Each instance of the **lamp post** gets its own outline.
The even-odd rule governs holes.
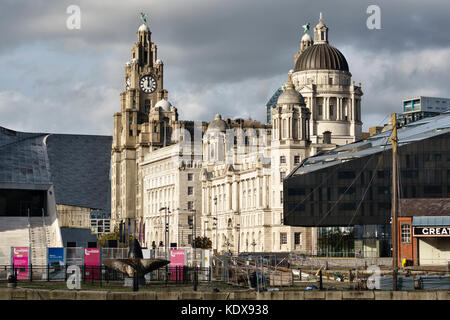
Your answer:
[[[216,217],[214,218],[215,222],[216,235],[215,240],[216,254],[218,254],[218,220],[217,203],[217,196],[214,197],[215,209]]]
[[[255,247],[257,243],[256,243],[254,239],[253,240],[251,244],[253,247],[253,252],[255,252]]]
[[[190,211],[193,215],[191,216],[193,217],[192,224],[192,242],[193,258],[192,262],[194,266],[194,270],[193,289],[195,291],[197,291],[197,264],[195,263],[196,251],[195,237],[196,235],[196,210],[192,209],[189,209],[189,213]]]
[[[235,225],[237,226],[238,238],[237,254],[239,257],[240,249],[240,224]]]
[[[168,213],[170,213],[169,208],[167,207],[163,207],[159,209],[160,212],[164,210],[165,212],[165,246],[166,256],[166,260],[168,260],[169,256],[169,251],[168,253],[169,248],[169,244],[168,246],[169,240],[169,222],[168,217],[169,219]]]

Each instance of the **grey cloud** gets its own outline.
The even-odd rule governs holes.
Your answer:
[[[276,89],[284,82],[288,70],[293,67],[293,58],[299,47],[299,41],[302,34],[301,25],[309,21],[312,27],[317,23],[320,10],[324,13],[324,19],[330,30],[330,42],[345,54],[355,81],[362,81],[364,93],[363,102],[365,126],[375,125],[372,119],[384,118],[386,113],[400,110],[401,98],[426,92],[448,96],[448,89],[442,84],[449,81],[448,76],[438,68],[417,67],[434,64],[429,59],[437,59],[431,53],[423,54],[423,49],[428,48],[437,51],[450,47],[450,33],[447,33],[450,2],[409,0],[389,1],[350,0],[336,1],[261,0],[243,1],[140,1],[4,0],[0,5],[0,57],[16,64],[18,72],[24,72],[40,60],[30,55],[31,64],[24,64],[9,54],[14,50],[27,50],[30,44],[35,43],[45,46],[69,59],[79,59],[80,54],[89,55],[91,69],[80,87],[88,91],[84,94],[71,87],[81,79],[71,78],[60,84],[58,92],[52,90],[60,78],[53,75],[61,70],[40,70],[35,73],[35,83],[49,103],[55,103],[51,110],[57,114],[68,116],[74,114],[80,122],[76,124],[55,125],[61,132],[68,128],[74,132],[112,134],[112,114],[119,109],[119,95],[123,85],[123,65],[130,57],[130,49],[135,39],[136,30],[140,23],[138,13],[143,10],[149,14],[153,40],[158,46],[158,56],[165,62],[165,86],[169,91],[169,98],[175,103],[183,119],[211,120],[216,112],[226,117],[249,116],[264,121],[264,105]],[[66,7],[76,3],[82,8],[82,30],[70,31],[65,28]],[[366,29],[366,9],[372,3],[381,7],[382,30]],[[81,111],[89,112],[95,110],[96,122],[80,115]],[[58,119],[37,114],[43,124]],[[8,126],[4,112],[0,109],[1,125]],[[443,59],[441,70],[448,71],[448,66]],[[46,111],[43,98],[38,105]],[[32,100],[25,91],[22,98]],[[410,68],[415,71],[406,71],[401,68]]]

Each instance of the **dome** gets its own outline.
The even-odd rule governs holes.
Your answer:
[[[334,70],[345,71],[349,72],[348,64],[343,54],[339,50],[332,46],[327,43],[319,43],[311,46],[301,53],[297,60],[295,64],[295,71],[314,70]]]
[[[171,103],[166,100],[163,99],[161,100],[155,104],[155,108],[161,107],[160,108],[165,112],[169,112],[172,105],[171,104]]]
[[[307,33],[306,33],[302,36],[301,40],[302,42],[305,41],[312,42],[312,40],[311,36]]]
[[[145,24],[143,24],[139,27],[138,32],[149,32],[149,29],[147,25]]]
[[[216,113],[215,119],[209,124],[208,129],[207,131],[212,130],[223,132],[226,132],[226,130],[228,127],[226,122],[222,119],[221,115],[217,114]]]
[[[281,105],[286,104],[297,104],[297,105],[301,104],[305,104],[303,96],[297,91],[295,89],[292,83],[293,82],[288,81],[285,85],[284,91],[279,95],[277,102],[277,104]]]

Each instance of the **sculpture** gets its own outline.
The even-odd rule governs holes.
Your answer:
[[[152,271],[160,268],[169,264],[170,262],[166,260],[160,259],[143,259],[142,249],[138,241],[139,240],[134,239],[128,253],[128,259],[104,259],[103,262],[104,265],[112,269],[126,274],[134,279],[133,286],[133,290],[136,291],[138,290],[138,281],[145,283],[144,275]]]
[[[307,24],[303,25],[302,25],[304,32],[304,33],[308,33],[307,32],[310,28],[310,23],[308,22]]]
[[[142,12],[140,13],[140,17],[143,23],[147,25],[147,14],[146,14]]]

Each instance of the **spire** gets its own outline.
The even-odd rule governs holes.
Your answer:
[[[321,11],[320,14],[319,23],[315,26],[314,31],[314,42],[317,43],[328,43],[328,30],[327,26],[323,23],[323,16]]]

